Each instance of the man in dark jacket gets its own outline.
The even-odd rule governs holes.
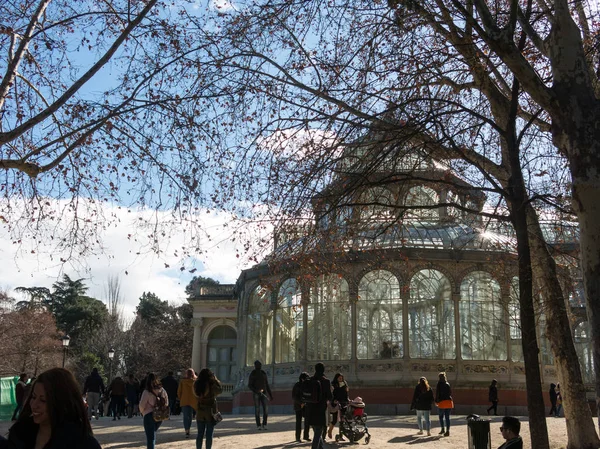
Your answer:
[[[491,384],[489,388],[489,393],[488,397],[489,401],[493,404],[487,409],[488,416],[489,415],[491,410],[495,411],[494,412],[494,415],[497,416],[498,397],[497,380],[493,379]]]
[[[521,424],[518,418],[510,416],[506,416],[502,418],[502,425],[500,429],[502,436],[506,441],[497,449],[523,449],[523,445],[522,438],[519,436]]]
[[[174,415],[175,413],[178,386],[178,382],[173,375],[173,371],[169,371],[167,375],[162,380],[161,378],[161,383],[163,387],[167,393],[169,404],[170,414]]]
[[[100,401],[100,396],[104,393],[105,387],[102,379],[98,372],[98,368],[93,368],[92,372],[86,379],[84,386],[83,393],[86,397],[88,408],[88,418],[91,419],[94,415],[98,420],[98,405]]]
[[[268,407],[267,400],[267,393],[269,399],[272,400],[273,398],[269,385],[266,372],[261,369],[263,364],[257,359],[254,363],[255,368],[249,375],[248,387],[253,393],[253,397],[255,409],[255,417],[257,428],[257,430],[267,430]],[[260,413],[261,404],[263,409],[263,415],[262,426],[261,428]]]
[[[308,373],[304,372],[299,375],[299,381],[294,385],[292,390],[292,394],[294,409],[296,417],[296,430],[295,432],[296,442],[301,442],[300,438],[302,430],[302,419],[304,416],[304,440],[309,440],[309,427],[306,421],[306,418],[304,408],[305,405],[302,400],[302,383],[310,377]]]
[[[317,403],[306,403],[305,407],[306,413],[306,420],[307,424],[313,427],[314,433],[311,449],[323,449],[323,435],[327,422],[327,403],[332,400],[331,382],[325,377],[324,372],[325,368],[323,364],[319,362],[315,366],[315,373],[311,380],[320,382],[320,397]]]
[[[17,405],[12,416],[12,420],[14,421],[16,420],[26,398],[25,395],[25,390],[28,378],[27,373],[23,373],[19,375],[19,379],[15,387],[15,394]]]

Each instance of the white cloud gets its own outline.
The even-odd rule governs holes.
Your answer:
[[[240,227],[230,214],[202,211],[187,221],[193,224],[187,228],[169,223],[163,229],[166,236],[161,238],[158,254],[150,249],[153,243],[148,241],[149,230],[139,226],[140,218],[158,217],[158,221],[163,223],[169,220],[170,214],[151,211],[129,212],[125,209],[104,206],[103,211],[105,217],[112,217],[109,225],[104,225],[106,229],[100,231],[100,246],[95,246],[87,255],[71,258],[66,263],[60,262],[60,258],[67,258],[67,249],[58,254],[52,242],[45,247],[26,238],[19,244],[14,236],[10,236],[5,226],[0,228],[0,287],[11,290],[17,287],[45,286],[49,287],[66,273],[73,279],[85,278],[89,295],[101,300],[105,300],[106,282],[109,276],[120,277],[125,319],[131,319],[142,292],[153,292],[162,299],[177,304],[185,302],[185,288],[194,274],[213,278],[223,283],[234,283],[242,270],[252,264],[249,259],[259,249],[243,250],[246,239],[258,241],[259,234],[268,235],[270,228],[260,230],[255,226]],[[192,240],[200,251],[192,257],[184,255],[183,249]]]

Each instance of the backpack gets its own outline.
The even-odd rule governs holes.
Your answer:
[[[160,395],[156,396],[156,402],[153,411],[153,417],[154,421],[158,422],[170,419],[169,418],[170,414],[169,406],[166,403],[164,398],[161,393]]]
[[[318,379],[312,377],[302,382],[301,386],[302,398],[302,402],[307,403],[320,403],[323,397],[321,383]]]

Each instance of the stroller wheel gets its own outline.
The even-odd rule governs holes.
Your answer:
[[[367,435],[365,438],[365,444],[369,444],[370,440],[371,436],[370,438],[370,435]]]

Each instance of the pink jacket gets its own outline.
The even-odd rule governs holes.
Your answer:
[[[142,415],[144,416],[149,413],[152,413],[156,404],[157,394],[163,397],[167,406],[168,404],[168,397],[166,392],[161,386],[160,389],[156,390],[152,393],[145,389],[142,394],[139,404],[139,409]]]

